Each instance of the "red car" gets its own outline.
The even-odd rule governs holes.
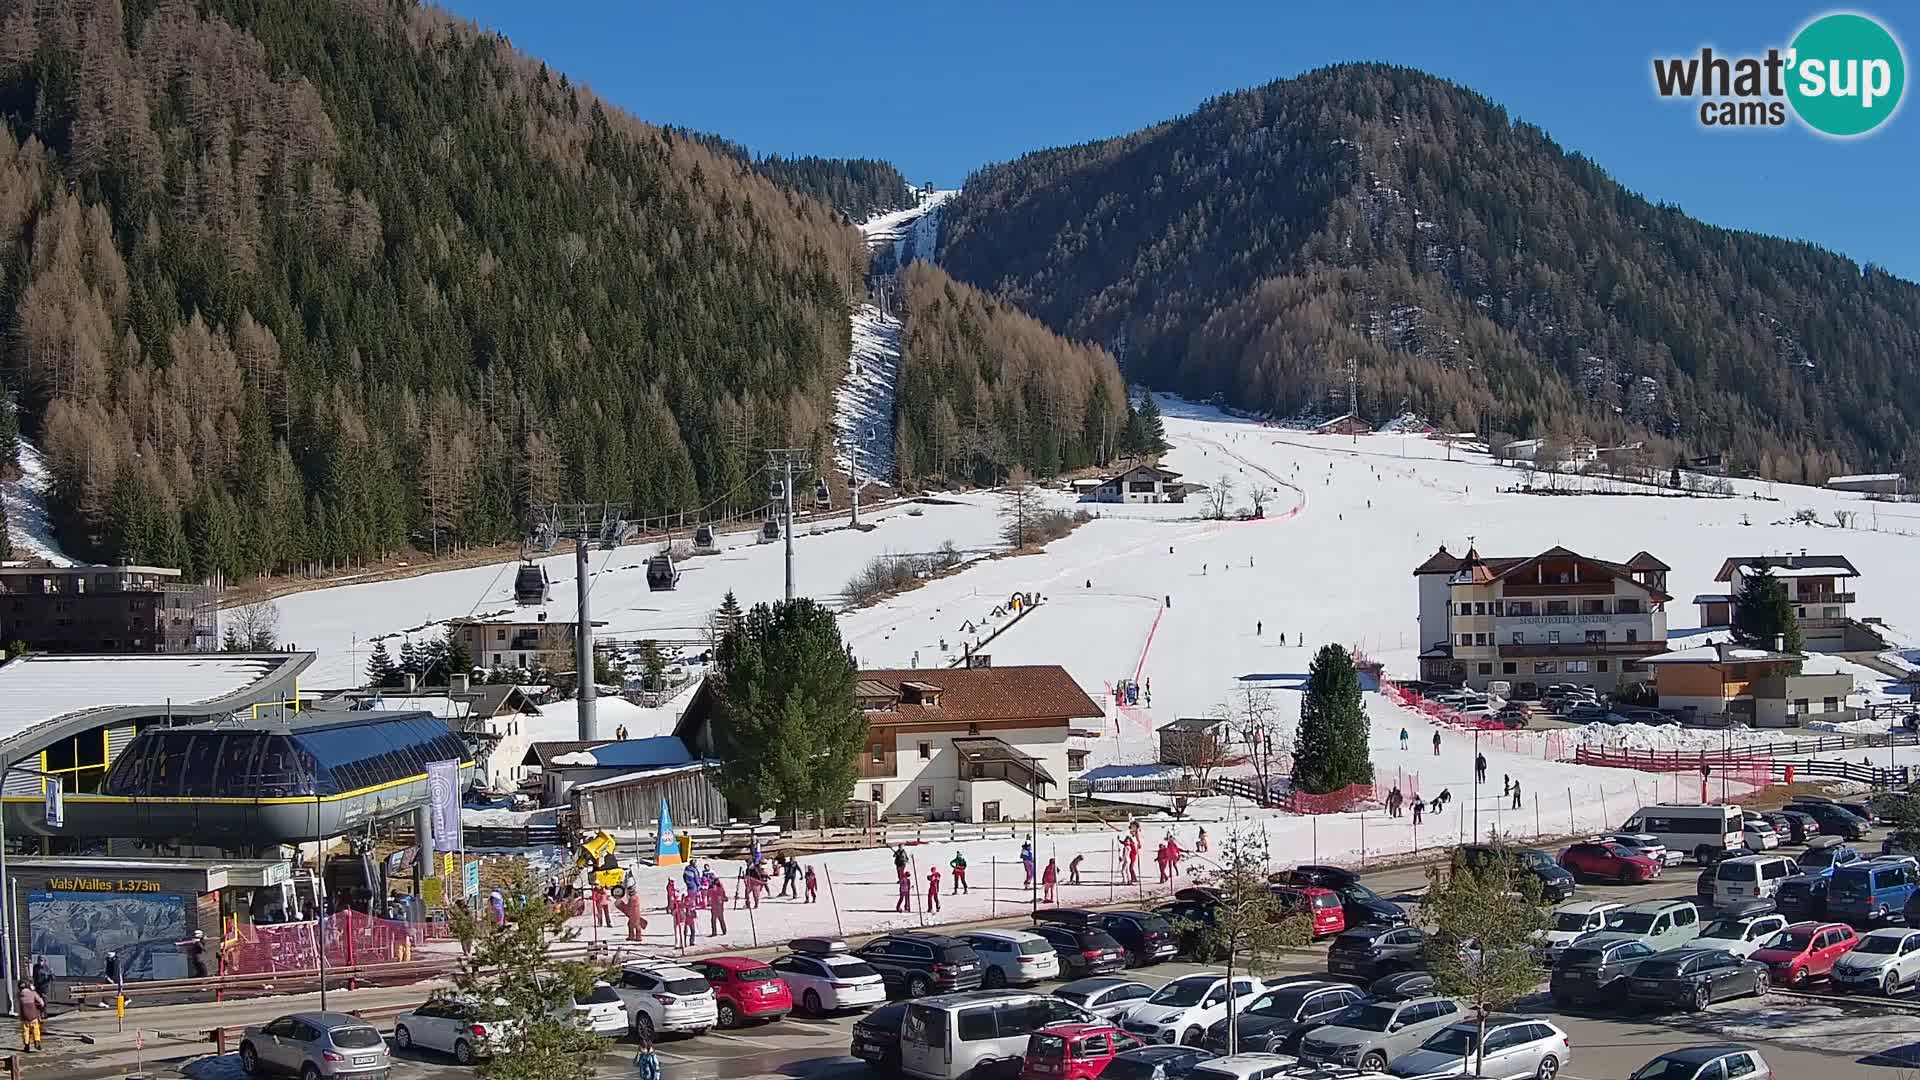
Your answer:
[[[1291,914],[1305,913],[1311,915],[1313,924],[1312,935],[1317,938],[1339,934],[1347,928],[1343,903],[1339,894],[1330,889],[1318,886],[1273,885],[1269,888],[1282,907]]]
[[[1117,1053],[1142,1046],[1141,1042],[1110,1023],[1061,1023],[1047,1026],[1044,1030],[1030,1035],[1021,1080],[1094,1080],[1100,1076]]]
[[[1613,842],[1593,840],[1575,843],[1563,851],[1559,858],[1560,865],[1579,879],[1605,879],[1620,883],[1639,883],[1659,877],[1663,868],[1659,861],[1630,851]]]
[[[1828,976],[1836,960],[1859,944],[1860,938],[1852,927],[1842,923],[1822,923],[1808,921],[1793,924],[1781,931],[1751,955],[1751,959],[1767,965],[1773,982],[1784,987],[1799,988],[1812,979]]]
[[[778,1021],[793,1011],[794,1003],[790,989],[764,961],[738,956],[721,956],[688,962],[686,966],[704,976],[713,988],[717,999],[717,1019],[720,1028],[733,1028],[748,1020]]]

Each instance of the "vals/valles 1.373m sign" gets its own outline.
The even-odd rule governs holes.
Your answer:
[[[1881,127],[1895,114],[1904,90],[1905,62],[1901,44],[1879,21],[1858,13],[1833,13],[1816,18],[1800,30],[1786,48],[1769,48],[1763,55],[1727,56],[1704,46],[1697,55],[1657,57],[1652,61],[1655,88],[1660,97],[1698,100],[1699,124],[1714,128],[1781,127],[1793,115],[1815,132],[1838,137],[1862,136]]]

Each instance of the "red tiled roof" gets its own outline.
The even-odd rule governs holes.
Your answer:
[[[897,693],[902,684],[917,683],[939,687],[938,706],[900,704],[891,709],[867,711],[866,716],[874,724],[942,722],[960,724],[1012,720],[1068,721],[1074,719],[1103,717],[1104,712],[1058,664],[982,668],[861,670],[856,675],[858,682],[883,684]]]

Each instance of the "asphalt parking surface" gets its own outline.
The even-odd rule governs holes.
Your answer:
[[[1759,1047],[1778,1077],[1908,1077],[1920,1075],[1920,1007],[1910,1011],[1861,1001],[1803,1000],[1782,995],[1719,1003],[1700,1013],[1619,1014],[1559,1011],[1542,992],[1513,1010],[1546,1016],[1569,1033],[1573,1054],[1562,1075],[1572,1080],[1619,1080],[1666,1050],[1712,1042],[1739,1041]],[[665,1075],[673,1080],[743,1080],[766,1077],[822,1080],[879,1075],[847,1054],[856,1013],[829,1018],[791,1017],[779,1022],[686,1038],[664,1037],[657,1046]],[[1691,896],[1699,868],[1688,862],[1668,870],[1659,880],[1635,886],[1582,885],[1573,899],[1630,901]],[[428,1053],[397,1054],[393,1080],[468,1080],[474,1071]],[[1382,896],[1412,905],[1425,879],[1420,869],[1400,869],[1365,875],[1365,882]],[[1131,972],[1132,976],[1154,985],[1210,966],[1172,961]],[[1325,943],[1289,958],[1276,975],[1325,971]],[[225,1080],[240,1073],[230,1056],[202,1061],[186,1071],[197,1080]],[[604,1076],[632,1075],[632,1043],[622,1041],[606,1056],[598,1073]],[[1878,835],[1858,844],[1863,851],[1878,850]]]

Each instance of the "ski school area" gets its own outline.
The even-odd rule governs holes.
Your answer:
[[[999,501],[992,493],[956,493],[863,513],[863,531],[826,518],[795,534],[794,592],[836,604],[845,584],[875,558],[930,553],[948,542],[965,554],[962,568],[839,617],[843,636],[861,669],[918,669],[935,689],[974,654],[995,668],[1058,664],[1098,707],[1098,716],[1073,723],[1050,801],[1097,799],[1105,820],[952,821],[945,794],[914,799],[910,741],[883,767],[864,768],[854,800],[884,782],[888,820],[847,850],[794,851],[819,879],[818,901],[774,897],[731,918],[715,943],[729,945],[988,917],[1037,901],[1024,885],[1018,851],[1031,835],[1039,864],[1059,866],[1058,905],[1101,903],[1171,891],[1150,865],[1137,884],[1118,876],[1119,838],[1136,818],[1149,852],[1170,834],[1202,869],[1197,834],[1262,836],[1276,866],[1315,861],[1369,866],[1492,834],[1529,842],[1616,828],[1643,804],[1758,799],[1790,762],[1881,767],[1915,764],[1916,748],[1863,735],[1629,724],[1479,732],[1392,687],[1420,673],[1419,599],[1412,571],[1442,546],[1522,555],[1559,547],[1614,563],[1650,550],[1670,565],[1665,637],[1673,644],[1709,641],[1685,598],[1709,590],[1727,557],[1811,549],[1842,552],[1861,568],[1860,603],[1892,637],[1920,620],[1920,579],[1896,572],[1920,551],[1906,504],[1890,504],[1844,528],[1820,523],[1862,501],[1846,493],[1736,479],[1723,496],[1636,495],[1572,474],[1562,486],[1590,493],[1546,498],[1516,490],[1518,473],[1473,448],[1411,434],[1327,435],[1269,426],[1162,397],[1170,449],[1158,467],[1226,495],[1227,520],[1208,518],[1205,490],[1181,502],[1093,504],[1050,490],[1055,505],[1087,510],[1094,519],[1035,553],[1006,554]],[[1263,805],[1245,767],[1225,767],[1176,806],[1159,734],[1172,721],[1217,716],[1246,688],[1263,689],[1290,730],[1314,652],[1332,642],[1376,664],[1386,679],[1366,682],[1374,790],[1345,793],[1331,805]],[[320,653],[307,682],[351,682],[371,639],[443,632],[447,620],[512,606],[511,574],[484,567],[289,595],[279,601],[285,635]],[[686,563],[677,590],[649,591],[641,572],[650,549],[626,547],[597,558],[590,585],[597,633],[622,640],[691,638],[729,590],[746,606],[780,597],[784,585],[781,547],[744,539]],[[662,916],[671,866],[635,868],[650,913],[646,942],[671,949],[674,929]],[[970,863],[970,888],[925,911],[927,871],[947,872],[956,853]],[[678,705],[620,713],[634,740],[672,734]],[[574,739],[572,702],[554,702],[529,724],[539,739]],[[1906,690],[1882,672],[1849,663],[1861,699],[1888,700]],[[903,843],[914,883],[910,910],[900,911],[893,851]],[[743,862],[693,854],[726,885],[733,905]],[[556,622],[574,614],[559,590],[547,606]],[[1001,819],[1027,815],[1026,796],[996,808]],[[642,821],[621,847],[649,851]],[[1264,515],[1241,518],[1259,488]],[[1079,858],[1081,883],[1070,883],[1064,868]],[[1403,813],[1385,809],[1397,787]]]

